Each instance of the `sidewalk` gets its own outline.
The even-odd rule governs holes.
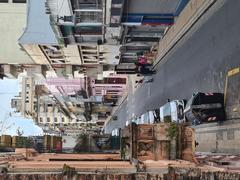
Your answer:
[[[154,64],[155,67],[168,53],[183,37],[206,11],[217,1],[215,0],[190,0],[189,2],[180,14],[175,23],[172,27],[170,27],[164,36],[159,42],[158,51]]]

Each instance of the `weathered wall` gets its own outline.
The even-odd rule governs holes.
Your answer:
[[[0,180],[6,179],[11,180],[27,180],[31,179],[48,180],[67,180],[71,179],[84,180],[115,180],[117,179],[126,180],[176,180],[188,179],[209,180],[215,179],[228,180],[239,180],[240,178],[240,174],[238,173],[222,172],[211,172],[201,171],[198,169],[187,169],[169,168],[169,173],[165,174],[157,173],[146,173],[124,174],[83,174],[85,173],[69,176],[64,176],[60,174],[18,174],[4,175],[0,175]]]
[[[21,50],[20,51],[20,46],[18,44],[18,40],[22,34],[26,25],[27,13],[27,5],[24,3],[0,3],[0,31],[1,35],[0,36],[0,63],[11,63],[32,64],[33,62],[26,54],[26,53]]]
[[[196,140],[199,144],[196,150],[200,152],[207,152],[228,153],[240,153],[240,123],[237,121],[226,121],[225,125],[207,124],[196,127]]]

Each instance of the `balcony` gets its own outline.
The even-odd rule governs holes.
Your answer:
[[[76,12],[76,25],[79,26],[97,26],[102,25],[103,19],[103,17],[102,12],[86,11],[79,11],[81,12]]]
[[[77,35],[75,36],[76,38],[76,42],[79,43],[96,43],[101,40],[101,37],[103,36],[85,36]]]
[[[102,9],[102,0],[81,0],[75,1],[77,0],[71,0],[71,2],[74,12],[75,10],[90,9],[88,10],[97,9]]]

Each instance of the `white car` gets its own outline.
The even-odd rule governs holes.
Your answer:
[[[184,100],[174,100],[172,101],[167,103],[160,107],[160,121],[163,122],[170,122],[183,123],[185,122],[184,109],[186,105],[186,101]]]

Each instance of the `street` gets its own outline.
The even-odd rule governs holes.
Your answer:
[[[151,83],[142,84],[136,91],[134,95],[129,95],[126,103],[123,103],[118,112],[118,119],[122,125],[125,125],[125,121],[134,115],[138,116],[144,113],[148,110],[156,109],[163,105],[168,99],[172,100],[177,99],[189,99],[193,92],[224,92],[224,88],[226,72],[232,68],[240,66],[240,62],[239,58],[240,52],[240,38],[239,34],[240,30],[240,24],[236,23],[240,14],[240,1],[225,1],[221,0],[216,2],[197,22],[179,42],[174,47],[156,67],[157,73],[153,75],[154,81]],[[109,123],[107,129],[110,133],[115,124]],[[123,109],[127,109],[128,113]]]

